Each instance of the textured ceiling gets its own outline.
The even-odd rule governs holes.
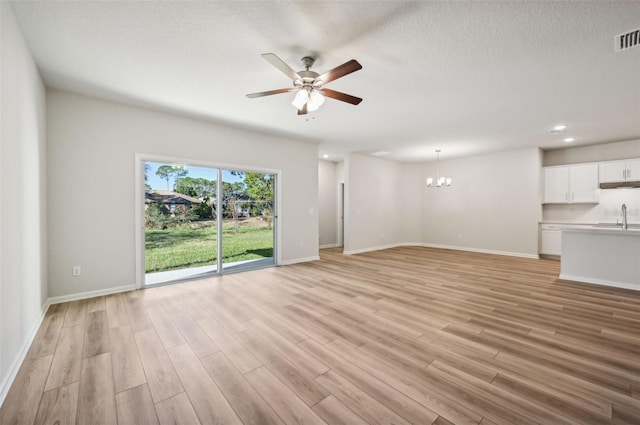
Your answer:
[[[640,1],[556,1],[458,2],[330,1],[88,2],[28,2],[11,3],[47,86],[195,116],[319,143],[319,152],[337,158],[346,152],[389,152],[388,158],[411,161],[435,159],[435,149],[443,149],[443,158],[531,146],[550,148],[566,147],[563,137],[575,137],[574,145],[626,140],[640,138],[640,46],[618,53],[614,52],[614,36],[640,27]],[[298,117],[291,103],[293,92],[256,99],[245,98],[246,93],[289,87],[292,81],[259,56],[272,51],[298,71],[301,57],[310,54],[318,57],[313,69],[321,73],[353,58],[361,63],[364,69],[328,84],[329,88],[365,98],[359,107],[328,99],[318,112]],[[568,125],[565,135],[552,135],[547,131],[558,122]]]

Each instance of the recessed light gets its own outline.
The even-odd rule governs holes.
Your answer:
[[[549,130],[550,132],[555,134],[563,132],[567,127],[567,126],[563,124],[560,124],[555,126],[550,130]]]
[[[383,151],[379,151],[371,153],[372,156],[383,156],[391,154],[389,153],[391,152]]]
[[[329,157],[329,155],[328,154],[325,154],[322,156],[324,159],[328,159]]]
[[[576,139],[572,137],[567,137],[569,138],[565,138],[564,141],[564,142],[569,143],[573,142]]]

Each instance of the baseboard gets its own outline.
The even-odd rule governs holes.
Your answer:
[[[638,291],[640,291],[640,285],[631,283],[619,282],[593,278],[584,277],[572,275],[562,274],[559,275],[559,279],[577,282],[582,283],[593,284],[603,286],[613,287]]]
[[[320,245],[319,248],[319,249],[336,248],[341,246],[337,244],[336,244],[328,244],[324,245]]]
[[[508,256],[525,258],[536,259],[540,258],[538,254],[529,254],[514,252],[491,250],[476,248],[444,245],[423,243],[419,246],[434,248],[473,252],[490,254]]]
[[[397,243],[395,244],[390,244],[379,246],[370,247],[353,250],[344,250],[343,253],[345,255],[351,255],[368,252],[381,250],[393,248],[403,246],[412,246],[404,243]]]
[[[280,261],[279,265],[290,265],[300,263],[320,260],[320,257],[318,255],[310,257],[288,260]]]
[[[73,294],[55,297],[51,297],[48,301],[50,305],[65,302],[73,301],[107,295],[130,291],[138,289],[135,285],[127,285],[123,286],[110,288]]]
[[[509,256],[526,258],[539,259],[539,255],[535,254],[529,254],[513,252],[490,250],[474,248],[445,245],[420,243],[399,243],[395,244],[391,244],[380,246],[371,247],[354,250],[343,251],[343,254],[350,255],[374,251],[404,246],[418,246],[442,249],[449,249],[463,251],[491,254]]]
[[[50,304],[51,303],[47,300],[42,309],[40,317],[30,331],[23,345],[17,355],[3,380],[0,384],[0,407],[2,406],[9,391],[15,379],[38,332],[42,324]]]

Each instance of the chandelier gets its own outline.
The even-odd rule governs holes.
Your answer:
[[[435,181],[433,177],[428,177],[426,181],[427,187],[441,187],[445,186],[446,187],[451,186],[452,180],[451,178],[447,178],[443,176],[440,176],[439,171],[439,165],[437,167],[437,172]],[[441,151],[440,149],[436,150],[437,156],[437,163],[439,164],[439,155]]]

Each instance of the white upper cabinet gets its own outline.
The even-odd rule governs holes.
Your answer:
[[[549,168],[544,168],[544,203],[564,203],[568,202],[567,196],[569,189],[569,171],[568,167],[551,167]]]
[[[543,188],[544,192],[543,203],[599,203],[598,164],[593,163],[562,166],[546,167],[543,169],[544,173],[544,181]]]
[[[626,160],[626,181],[640,181],[640,159],[636,159],[632,160]]]
[[[640,159],[632,159],[628,160],[612,161],[599,163],[599,183],[610,183],[630,181],[640,181]]]

